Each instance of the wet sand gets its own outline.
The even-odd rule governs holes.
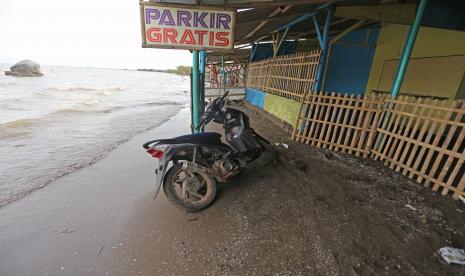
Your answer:
[[[465,275],[465,268],[442,263],[436,251],[442,246],[465,247],[465,209],[462,203],[433,193],[384,167],[380,163],[289,142],[289,135],[254,110],[248,110],[252,126],[266,137],[273,137],[273,142],[289,143],[289,149],[279,148],[250,165],[244,172],[220,187],[220,195],[210,208],[199,213],[188,214],[167,202],[162,192],[157,200],[152,200],[153,161],[140,147],[141,143],[157,135],[168,136],[188,131],[189,113],[185,108],[174,118],[153,131],[139,135],[96,164],[62,178],[52,185],[0,210],[1,245],[0,250],[0,275]]]
[[[189,132],[189,110],[185,108],[170,120],[152,130],[137,136],[128,142],[121,145],[107,156],[95,164],[62,177],[22,199],[0,209],[0,275],[105,275],[104,260],[112,252],[127,247],[127,225],[140,223],[139,220],[147,220],[153,222],[162,214],[176,211],[162,196],[157,200],[152,200],[154,176],[153,171],[155,161],[141,148],[142,142],[159,137],[169,137]],[[133,216],[141,206],[147,206],[152,212],[153,217]]]

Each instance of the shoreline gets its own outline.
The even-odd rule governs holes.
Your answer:
[[[151,129],[147,130],[143,130],[131,137],[123,141],[119,141],[111,148],[104,152],[100,152],[96,153],[96,157],[88,162],[77,167],[70,171],[65,171],[61,174],[50,180],[48,182],[36,187],[30,188],[31,189],[20,194],[16,194],[12,197],[3,201],[0,201],[0,209],[5,207],[28,196],[37,191],[43,189],[54,182],[65,176],[93,165],[108,156],[111,152],[115,150],[121,145],[130,141],[135,137],[143,133],[151,131],[168,122],[171,118],[168,118],[158,123]],[[174,115],[175,116],[184,109],[188,108],[187,105],[181,105],[180,108],[177,104],[172,107],[178,109]],[[25,120],[31,120],[30,118]]]
[[[141,147],[142,143],[150,139],[176,136],[189,132],[189,109],[184,107],[172,117],[151,130],[136,135],[128,141],[123,143],[104,157],[91,165],[72,172],[53,181],[44,187],[29,194],[25,197],[0,208],[0,227],[2,231],[0,238],[0,275],[7,275],[83,275],[96,269],[102,262],[102,255],[125,243],[120,237],[126,223],[131,218],[131,211],[141,198],[146,198],[157,205],[166,204],[163,200],[151,201],[154,177],[153,170],[156,162]]]

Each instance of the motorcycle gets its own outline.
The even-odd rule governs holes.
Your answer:
[[[200,116],[197,130],[201,130],[206,125],[212,121],[222,124],[225,130],[225,137],[228,144],[222,143],[221,134],[214,132],[203,132],[166,139],[159,139],[146,142],[142,147],[153,157],[160,160],[155,170],[156,177],[155,184],[155,197],[157,196],[162,184],[166,199],[190,212],[195,212],[207,208],[215,200],[217,193],[217,183],[222,183],[241,172],[247,164],[260,157],[270,142],[255,132],[250,126],[249,119],[247,115],[239,110],[228,107],[224,108],[228,91],[223,95],[213,100]]]

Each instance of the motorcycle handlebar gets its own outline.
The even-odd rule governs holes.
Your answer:
[[[209,122],[210,120],[209,121],[205,114],[208,111],[208,107],[207,110],[200,116],[199,120],[199,124],[196,129],[197,130],[201,129],[202,127],[206,125],[207,121]],[[212,104],[216,104],[215,103],[219,106],[220,109],[223,106],[225,97],[229,94],[230,90],[227,90],[224,94],[215,100]]]

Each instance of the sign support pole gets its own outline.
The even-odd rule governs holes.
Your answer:
[[[203,51],[200,51],[200,59],[199,61],[200,67],[199,67],[201,79],[200,80],[201,83],[200,88],[201,86],[200,93],[200,99],[199,97],[200,105],[200,112],[203,113],[205,109],[205,89],[206,79],[206,75],[205,73],[207,52],[205,50],[201,50]]]
[[[192,102],[192,111],[191,109],[192,115],[192,133],[198,133],[197,126],[198,128],[199,110],[199,83],[199,51],[197,50],[193,50],[192,55],[193,55],[192,72],[192,79],[193,77],[192,84],[191,98]]]

